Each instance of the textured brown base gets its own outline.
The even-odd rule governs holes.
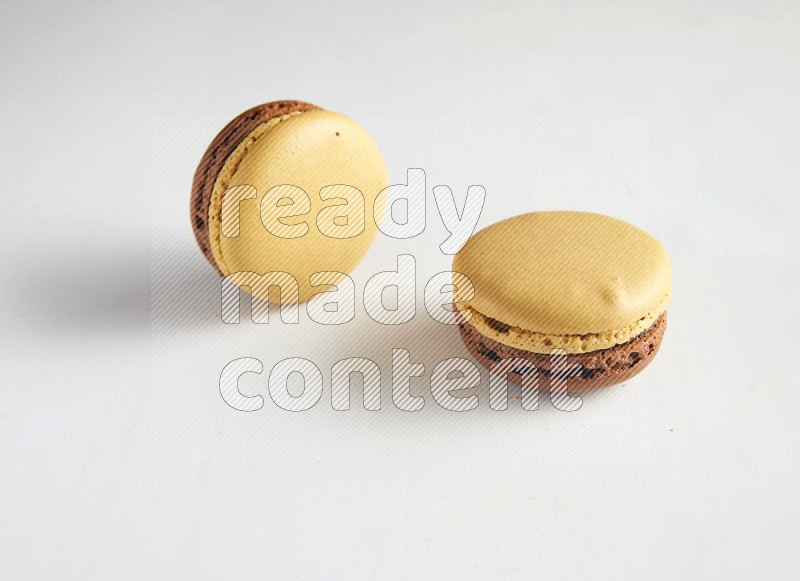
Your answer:
[[[631,378],[645,368],[657,353],[666,328],[667,317],[664,312],[650,328],[626,343],[606,349],[580,354],[570,354],[566,356],[566,366],[580,366],[575,374],[567,379],[568,390],[576,392],[585,391],[617,384]],[[540,389],[546,391],[550,389],[551,362],[550,355],[530,352],[502,344],[481,334],[469,324],[464,323],[460,325],[461,338],[474,358],[485,367],[490,368],[502,359],[521,358],[528,360],[535,366],[539,376],[538,384]],[[520,384],[524,376],[531,372],[526,369],[521,370],[517,367],[509,373],[509,379]]]
[[[209,242],[208,215],[211,196],[217,177],[225,162],[241,141],[257,127],[273,118],[300,111],[301,112],[318,109],[315,105],[299,101],[276,101],[257,106],[244,112],[232,120],[212,141],[202,158],[195,173],[192,189],[190,210],[192,226],[197,243],[208,261],[218,273],[222,274],[214,259]]]

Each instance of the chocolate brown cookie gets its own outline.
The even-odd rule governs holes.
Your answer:
[[[620,383],[636,375],[648,365],[658,352],[666,327],[667,317],[665,312],[657,320],[655,324],[643,333],[628,342],[606,349],[577,354],[567,354],[563,360],[558,362],[556,372],[566,379],[568,388],[572,391],[579,392]],[[466,322],[459,326],[461,337],[472,356],[488,369],[505,360],[519,358],[530,361],[532,365],[516,365],[508,371],[509,380],[521,383],[536,370],[539,389],[549,390],[555,360],[551,355],[531,352],[505,345],[483,335]]]

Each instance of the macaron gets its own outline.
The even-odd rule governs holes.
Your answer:
[[[476,233],[453,259],[453,271],[468,277],[471,287],[454,273],[454,301],[458,311],[461,338],[472,356],[489,370],[507,359],[519,358],[532,362],[506,369],[511,380],[521,384],[535,372],[539,388],[548,389],[555,374],[573,391],[583,391],[627,381],[648,366],[658,352],[667,324],[666,310],[671,297],[671,263],[665,248],[650,234],[624,221],[604,215],[583,212],[555,211],[523,214],[492,225]]]
[[[280,302],[304,301],[319,291],[318,284],[332,285],[352,271],[366,252],[378,232],[377,224],[385,208],[375,199],[388,184],[388,172],[378,146],[361,126],[346,116],[300,101],[277,101],[260,105],[244,112],[227,124],[212,141],[198,165],[192,186],[190,211],[191,223],[197,243],[211,266],[222,276],[236,275],[234,283],[246,285],[253,277],[271,273],[287,273],[298,281],[298,293],[287,297],[282,288]],[[261,298],[276,301],[268,292],[268,285],[251,284],[242,288]]]

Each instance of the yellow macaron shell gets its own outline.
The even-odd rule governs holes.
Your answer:
[[[253,131],[230,155],[216,181],[209,212],[209,237],[215,260],[225,275],[240,272],[268,273],[278,271],[290,273],[298,281],[300,302],[323,289],[312,287],[310,276],[316,272],[333,271],[347,274],[356,266],[368,249],[378,231],[374,214],[380,221],[384,208],[374,210],[376,195],[389,184],[387,169],[377,146],[364,129],[347,117],[330,111],[314,110],[273,119]],[[257,197],[239,202],[239,236],[225,236],[220,227],[220,215],[223,209],[222,193],[229,188],[246,184],[256,187]],[[295,203],[292,213],[308,210],[301,215],[280,217],[282,208],[293,195]],[[331,237],[331,222],[349,227],[340,229]],[[296,188],[300,188],[308,197],[310,207],[303,208],[302,195]],[[338,186],[327,190],[326,200],[321,199],[320,191],[328,186]],[[346,190],[341,186],[353,186],[361,195]]]
[[[454,293],[460,310],[469,309],[476,315],[469,322],[480,331],[505,344],[543,353],[554,347],[565,347],[569,353],[578,353],[610,347],[624,342],[644,331],[665,311],[671,294],[671,262],[663,246],[654,238],[639,228],[618,219],[594,213],[560,211],[529,213],[499,222],[475,234],[453,260],[453,270],[468,276],[474,287],[474,296],[467,301],[463,286]],[[493,319],[512,328],[496,330],[489,319]]]

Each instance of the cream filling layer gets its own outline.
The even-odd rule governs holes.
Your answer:
[[[649,329],[666,310],[672,292],[670,288],[657,307],[633,323],[622,328],[598,333],[558,335],[541,333],[512,326],[484,315],[468,305],[462,306],[460,310],[466,317],[466,321],[483,335],[508,346],[540,354],[549,354],[554,349],[563,349],[569,354],[580,354],[610,348],[627,342]]]
[[[237,146],[224,163],[215,181],[210,200],[208,221],[209,229],[209,244],[216,263],[225,276],[230,274],[225,262],[221,249],[220,239],[221,235],[221,221],[223,194],[231,185],[231,180],[242,161],[258,139],[262,137],[271,129],[280,123],[294,116],[302,114],[302,111],[295,111],[272,119],[258,126],[247,135]]]

